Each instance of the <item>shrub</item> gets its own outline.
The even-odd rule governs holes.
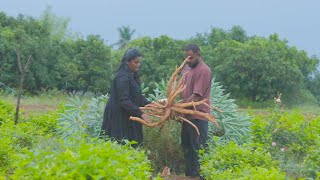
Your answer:
[[[252,127],[253,131],[253,142],[260,145],[264,148],[269,151],[272,157],[280,162],[279,167],[289,175],[298,178],[304,176],[303,167],[303,160],[307,157],[308,151],[308,147],[311,147],[315,145],[320,133],[320,124],[319,118],[315,118],[314,116],[304,114],[296,110],[291,112],[287,112],[276,110],[274,110],[267,115],[259,115],[255,117],[252,121],[253,123]]]
[[[57,126],[57,119],[58,119],[60,115],[58,114],[60,113],[62,109],[60,108],[59,110],[55,111],[49,111],[45,113],[41,114],[30,114],[28,118],[28,119],[24,120],[27,122],[30,122],[35,125],[42,129],[43,132],[47,134],[50,134],[56,132]]]
[[[277,179],[285,179],[285,174],[281,172],[277,166],[277,162],[273,161],[270,155],[265,151],[260,148],[255,148],[248,145],[238,145],[233,142],[231,142],[225,145],[221,145],[217,144],[216,147],[212,146],[209,147],[208,153],[205,153],[202,151],[200,159],[201,159],[201,174],[207,179],[268,179],[272,178]]]
[[[158,128],[144,128],[144,147],[148,152],[148,156],[152,164],[153,169],[155,169],[155,172],[159,172],[164,166],[170,167],[171,171],[177,174],[181,174],[184,170],[184,160],[180,140],[181,124],[173,121],[169,121],[162,129]]]
[[[297,150],[301,148],[298,153],[305,154],[305,150],[307,150],[302,147],[313,145],[315,144],[315,140],[320,132],[320,127],[319,118],[309,117],[300,112],[296,110],[292,112],[273,112],[269,115],[266,116],[262,115],[256,116],[253,120],[253,127],[252,125],[253,133],[253,138],[255,143],[260,143],[264,145],[270,149],[272,142],[275,142],[277,147],[286,148],[293,150]],[[301,147],[297,147],[298,144]]]
[[[13,105],[8,103],[1,100],[0,101],[0,126],[4,123],[9,122],[7,121],[12,121],[14,120],[15,112],[14,107]]]
[[[304,172],[306,176],[307,177],[316,179],[320,179],[320,171],[319,173],[320,165],[320,139],[318,136],[316,144],[317,145],[309,147],[307,152],[307,156],[304,160]]]
[[[34,144],[38,143],[38,137],[39,137],[44,134],[42,130],[40,128],[29,122],[27,123],[20,123],[15,126],[13,122],[7,123],[3,124],[0,128],[0,142],[1,146],[0,151],[0,174],[3,174],[11,171],[11,167],[9,166],[11,159],[12,161],[11,156],[16,153],[20,151],[24,148],[32,148]]]
[[[143,150],[139,150],[133,149],[129,146],[122,146],[113,142],[101,140],[86,140],[83,137],[82,140],[74,140],[73,143],[66,144],[61,141],[59,145],[63,148],[55,149],[52,147],[48,147],[45,149],[24,150],[23,154],[16,155],[12,166],[15,166],[15,172],[9,177],[13,179],[149,179],[151,175],[150,171],[152,170]]]
[[[23,119],[16,125],[14,125],[14,110],[13,106],[0,101],[1,106],[0,113],[0,117],[5,121],[0,127],[0,142],[1,146],[0,151],[0,174],[4,175],[9,173],[13,170],[9,163],[12,161],[12,156],[20,151],[25,148],[30,149],[39,142],[39,138],[43,136],[51,136],[51,134],[54,130],[56,128],[55,123],[57,116],[58,112],[51,112],[44,114],[31,115],[28,119]]]

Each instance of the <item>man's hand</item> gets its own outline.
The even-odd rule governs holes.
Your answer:
[[[199,94],[193,93],[187,100],[186,102],[193,102],[191,101],[196,102],[197,102],[201,100],[202,100],[202,98]]]
[[[187,58],[183,61],[187,60],[187,62],[190,62],[191,58],[192,60],[191,56],[187,56],[189,57],[185,57]]]

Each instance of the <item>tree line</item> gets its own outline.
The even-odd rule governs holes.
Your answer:
[[[127,26],[123,26],[118,29],[120,35],[118,44],[108,44],[100,35],[89,35],[85,38],[78,34],[72,33],[67,30],[69,20],[57,17],[48,8],[39,19],[23,15],[15,17],[8,16],[4,12],[0,12],[0,81],[12,88],[18,88],[20,73],[17,58],[17,50],[19,51],[20,59],[25,64],[30,56],[32,61],[26,74],[24,89],[33,94],[54,89],[60,90],[70,94],[90,92],[96,94],[104,94],[108,92],[114,74],[126,49],[130,47],[137,47],[144,55],[140,73],[142,81],[149,87],[154,87],[156,82],[169,78],[174,69],[184,58],[183,47],[189,43],[195,43],[200,46],[204,60],[210,66],[217,81],[219,81],[234,98],[245,98],[254,101],[265,101],[274,97],[277,92],[282,92],[285,99],[290,102],[319,99],[320,77],[317,67],[319,63],[318,57],[308,55],[304,50],[299,50],[294,46],[288,45],[288,41],[279,37],[276,33],[268,37],[248,36],[243,28],[239,26],[234,26],[229,30],[213,27],[209,33],[199,33],[192,37],[182,40],[177,40],[165,35],[154,38],[146,36],[131,40],[135,30]]]

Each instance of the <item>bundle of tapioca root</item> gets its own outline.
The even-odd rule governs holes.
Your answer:
[[[174,120],[183,122],[183,121],[188,123],[193,126],[199,135],[200,135],[198,128],[191,122],[187,119],[182,116],[184,115],[194,115],[198,116],[215,124],[219,129],[219,125],[215,119],[217,118],[210,114],[201,112],[196,110],[196,106],[201,105],[205,105],[217,111],[222,112],[218,109],[212,107],[207,104],[207,98],[201,101],[195,102],[189,102],[185,103],[181,102],[176,102],[177,96],[187,87],[184,83],[184,78],[187,73],[184,73],[179,79],[178,76],[179,73],[183,68],[189,59],[187,57],[183,62],[175,71],[170,78],[167,87],[167,97],[165,101],[155,102],[155,101],[145,106],[140,108],[142,111],[152,117],[157,120],[153,121],[146,121],[138,117],[130,117],[130,120],[136,121],[141,123],[149,127],[155,127],[162,126],[169,120]]]

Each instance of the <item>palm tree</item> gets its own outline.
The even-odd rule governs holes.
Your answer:
[[[119,45],[119,49],[121,49],[126,48],[128,43],[131,40],[133,33],[134,35],[135,29],[132,29],[128,26],[121,26],[123,27],[119,27],[118,29],[120,37],[120,40],[115,44]]]

